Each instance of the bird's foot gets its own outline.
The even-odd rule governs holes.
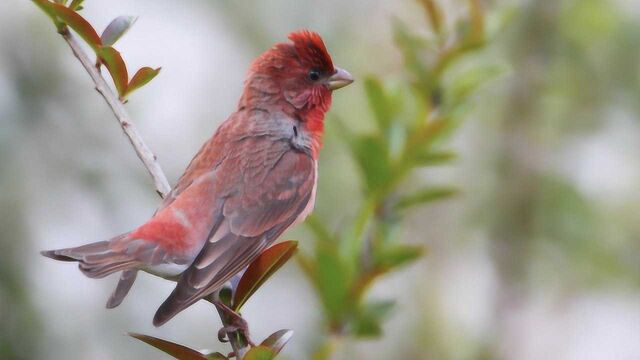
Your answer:
[[[221,314],[223,314],[226,325],[218,331],[218,339],[222,342],[228,342],[233,333],[238,333],[243,336],[249,346],[256,346],[251,340],[249,334],[249,326],[245,319],[239,314],[222,302],[218,300],[214,300],[213,303]]]

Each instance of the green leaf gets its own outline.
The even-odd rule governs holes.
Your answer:
[[[366,185],[369,192],[373,192],[389,182],[392,176],[391,165],[389,162],[388,148],[382,138],[371,135],[365,135],[354,138],[350,143],[353,155],[358,165],[362,172],[363,180]]]
[[[123,98],[126,94],[128,83],[128,74],[126,65],[119,52],[112,47],[102,47],[98,49],[97,53],[100,59],[106,66],[114,82],[116,88],[120,97]]]
[[[131,16],[119,16],[110,22],[110,24],[106,27],[101,36],[101,41],[104,46],[111,46],[129,30],[137,20],[137,17]]]
[[[429,99],[432,95],[432,91],[437,87],[435,83],[437,79],[432,75],[425,62],[423,52],[426,48],[427,42],[418,36],[411,33],[407,25],[397,19],[393,24],[394,36],[396,44],[402,52],[407,70],[412,77],[412,81],[415,85],[415,87],[421,94],[424,99]]]
[[[346,261],[346,266],[351,265],[351,268],[355,267],[359,257],[362,253],[362,247],[368,225],[373,221],[375,213],[379,205],[376,196],[369,196],[361,205],[356,214],[356,215],[348,229],[342,234],[338,252],[351,261]]]
[[[454,129],[456,124],[451,120],[450,116],[448,117],[443,116],[435,119],[429,119],[426,123],[420,124],[417,131],[420,133],[420,137],[418,141],[415,145],[415,150],[412,150],[419,154],[425,151],[429,151],[432,145],[438,142],[441,142],[448,137],[446,136],[451,134],[452,129]]]
[[[39,1],[39,2],[48,4],[48,5],[59,20],[66,24],[70,27],[82,37],[84,41],[88,44],[96,51],[102,44],[101,40],[97,33],[88,21],[87,21],[76,12],[64,6],[46,1]]]
[[[64,23],[60,22],[49,1],[45,0],[33,0],[36,5],[37,6],[44,12],[49,16],[54,23],[57,29],[60,30],[64,27]]]
[[[316,240],[328,243],[334,243],[337,241],[336,237],[331,234],[327,228],[316,216],[312,214],[308,217],[304,223],[308,229],[312,231],[315,236]]]
[[[314,259],[308,256],[301,252],[299,252],[296,257],[298,264],[305,274],[316,288],[318,288],[316,272],[316,264]]]
[[[458,189],[453,187],[442,186],[440,187],[428,187],[413,194],[402,197],[396,204],[396,209],[406,209],[411,207],[425,204],[431,202],[451,198],[459,193]]]
[[[388,182],[391,176],[391,167],[389,157],[388,147],[384,139],[379,134],[371,135],[356,135],[349,130],[339,118],[335,118],[333,122],[339,129],[339,133],[345,143],[349,145],[350,150],[353,157],[362,174],[362,180],[369,192],[373,192],[384,184]]]
[[[129,333],[128,335],[146,343],[166,353],[179,360],[207,360],[206,356],[200,352],[182,345],[178,344],[151,336],[134,333]]]
[[[533,205],[539,214],[536,220],[537,230],[547,238],[552,239],[558,244],[569,242],[576,244],[582,244],[588,239],[592,239],[597,231],[597,219],[593,207],[586,196],[579,191],[574,184],[560,178],[552,176],[541,176],[536,179],[539,193]]]
[[[297,241],[286,241],[275,245],[266,250],[255,259],[249,266],[239,282],[235,292],[233,303],[233,310],[238,311],[242,306],[269,277],[271,276],[293,256],[297,249]]]
[[[426,135],[423,140],[422,147],[424,149],[429,147],[434,144],[437,145],[442,143],[453,135],[453,131],[459,126],[464,118],[454,111],[447,114],[436,120],[428,121],[425,129],[424,130]]]
[[[406,265],[419,259],[424,253],[424,247],[413,245],[391,245],[379,250],[375,252],[375,267],[384,271],[388,271],[401,266]]]
[[[433,113],[433,104],[424,94],[421,90],[414,87],[407,98],[411,103],[412,110],[409,116],[408,114],[409,121],[412,127],[419,127],[424,125],[425,121],[429,121],[434,115],[438,115]]]
[[[382,83],[375,77],[370,76],[365,79],[364,85],[369,104],[369,105],[373,112],[378,125],[379,129],[383,131],[387,129],[394,116],[393,105],[389,100],[384,91]]]
[[[127,96],[134,91],[145,85],[158,75],[161,69],[162,68],[153,69],[149,67],[144,67],[139,70],[136,73],[128,84],[125,96]]]
[[[77,11],[82,9],[81,4],[82,4],[84,0],[73,0],[69,6],[69,7],[71,10],[75,10]]]
[[[382,333],[381,323],[390,313],[394,306],[394,301],[378,301],[376,302],[372,302],[360,305],[354,322],[353,333],[360,337],[379,337]]]
[[[226,286],[219,290],[219,294],[218,296],[221,302],[222,302],[229,307],[231,307],[232,297],[232,291],[231,287],[227,286]]]
[[[399,121],[393,121],[388,129],[386,133],[386,140],[387,152],[390,160],[388,161],[391,163],[396,163],[403,160],[402,159],[405,155],[405,150],[408,135],[407,133],[409,129],[405,124]]]
[[[455,106],[464,101],[482,85],[497,77],[505,72],[504,68],[496,65],[486,65],[465,72],[457,76],[448,87],[447,93],[445,96],[451,106]]]
[[[261,345],[271,349],[275,354],[279,354],[286,344],[289,342],[293,335],[293,330],[284,329],[276,332],[271,335],[262,342]]]
[[[350,271],[335,249],[330,249],[322,248],[318,250],[316,264],[316,277],[319,294],[328,316],[333,322],[340,323],[350,305],[348,296],[351,281],[350,278]]]
[[[449,163],[457,159],[457,154],[452,151],[426,151],[426,152],[416,155],[415,158],[416,163],[420,166],[430,166],[441,165]]]
[[[267,347],[261,345],[251,348],[246,354],[242,360],[270,360],[274,359],[277,354],[274,351]]]

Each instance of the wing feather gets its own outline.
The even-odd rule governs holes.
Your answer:
[[[262,137],[242,140],[254,151],[255,159],[232,158],[220,164],[219,174],[223,174],[226,166],[238,166],[233,160],[245,162],[239,166],[242,171],[242,179],[236,190],[225,199],[222,211],[224,219],[216,232],[212,234],[192,264],[182,275],[175,289],[158,310],[154,319],[154,325],[160,326],[177,314],[200,299],[219,289],[236,274],[247,266],[295,221],[299,214],[303,212],[311,198],[315,181],[315,161],[307,154],[293,149],[285,142],[274,142]]]

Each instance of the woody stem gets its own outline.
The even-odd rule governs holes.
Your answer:
[[[88,73],[95,84],[95,88],[105,100],[111,109],[124,133],[133,147],[138,157],[142,162],[152,179],[157,193],[163,198],[167,196],[171,190],[169,183],[154,154],[145,143],[132,122],[122,102],[109,86],[96,67],[66,26],[60,30],[60,33],[67,43],[75,56],[80,62]]]

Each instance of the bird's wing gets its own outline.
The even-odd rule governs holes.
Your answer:
[[[221,220],[190,267],[184,272],[173,292],[158,310],[154,319],[154,326],[162,325],[176,314],[219,288],[237,273],[247,266],[270,244],[291,225],[304,210],[312,196],[315,183],[315,162],[310,155],[292,148],[289,140],[277,139],[268,136],[253,136],[236,142],[236,148],[220,164],[217,169],[218,190],[235,181],[233,188],[226,188],[222,206]]]
[[[212,138],[205,143],[194,157],[172,191],[151,219],[130,234],[129,239],[135,239],[146,247],[156,247],[154,255],[161,251],[165,251],[167,256],[154,258],[162,263],[191,263],[211,234],[215,233],[222,220],[222,207],[227,199],[242,188],[240,187],[246,179],[264,176],[264,166],[273,165],[280,155],[290,147],[286,124],[292,120],[279,116],[274,116],[264,111],[242,111],[235,113],[221,125]],[[145,265],[150,262],[138,257]]]
[[[293,134],[292,120],[283,114],[273,114],[264,110],[255,109],[239,111],[233,114],[224,122],[220,126],[209,140],[205,142],[191,161],[163,204],[161,209],[169,205],[198,179],[212,170],[220,166],[222,162],[228,159],[240,165],[243,160],[237,157],[244,157],[244,161],[250,162],[260,158],[260,155],[254,156],[261,148],[252,148],[253,144],[251,138],[258,137],[268,138],[273,141],[281,140],[290,138]]]

